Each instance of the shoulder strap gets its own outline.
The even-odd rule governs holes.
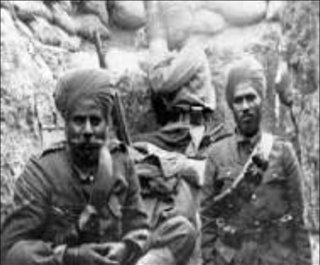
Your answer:
[[[243,167],[241,172],[238,176],[233,182],[229,188],[228,188],[223,192],[214,198],[214,201],[217,202],[222,200],[228,195],[232,193],[234,189],[236,189],[240,182],[244,179],[245,173],[250,165],[252,160],[252,158],[255,154],[259,153],[263,155],[264,159],[268,160],[271,150],[273,145],[274,139],[273,135],[268,133],[262,133],[260,141],[257,143],[255,147],[244,166]]]
[[[258,149],[257,152],[261,152],[259,153],[263,156],[265,160],[268,160],[271,152],[274,140],[274,136],[273,135],[269,133],[263,132],[261,138],[261,139],[258,145]]]

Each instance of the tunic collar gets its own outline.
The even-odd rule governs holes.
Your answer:
[[[238,145],[247,145],[253,148],[258,142],[261,138],[261,130],[258,131],[254,136],[250,137],[244,136],[244,135],[240,133],[240,132],[236,127],[235,131],[235,135],[236,141]]]

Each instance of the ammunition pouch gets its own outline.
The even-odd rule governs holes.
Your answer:
[[[237,249],[241,247],[242,238],[240,237],[242,236],[239,229],[235,226],[226,223],[226,222],[223,218],[219,218],[216,220],[217,230],[218,236],[222,242],[228,246],[232,247]]]
[[[268,166],[268,161],[263,160],[259,155],[254,155],[252,158],[252,162],[248,167],[245,173],[244,172],[244,177],[235,190],[236,196],[237,198],[241,198],[246,201],[250,201],[252,196],[255,191],[255,190],[260,184],[262,180],[263,176],[264,173]]]
[[[80,214],[78,218],[75,222],[71,223],[67,229],[59,232],[54,235],[54,241],[55,245],[66,244],[69,246],[73,246],[88,242],[93,242],[98,238],[99,226],[99,220],[97,212],[94,207],[90,205],[86,205],[82,212]]]
[[[263,241],[274,240],[280,243],[290,243],[293,234],[292,232],[294,221],[293,217],[289,214],[285,214],[280,218],[264,222],[255,221],[251,227],[244,228],[233,225],[226,222],[224,218],[217,218],[216,223],[218,236],[222,242],[226,245],[235,249],[241,248],[242,242],[247,241],[254,241],[259,242]]]

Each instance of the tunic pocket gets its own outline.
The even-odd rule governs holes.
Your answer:
[[[255,199],[252,203],[257,212],[257,216],[260,216],[261,219],[275,219],[279,218],[287,213],[289,209],[289,202],[287,196],[288,189],[287,184],[287,179],[277,170],[271,169],[265,173],[264,179],[262,183],[257,187],[255,194]]]
[[[286,185],[287,178],[284,175],[279,169],[273,168],[271,168],[265,172],[263,180],[264,183],[267,183],[271,185],[279,185],[281,186]]]
[[[78,240],[77,236],[76,227],[80,213],[83,207],[82,205],[78,205],[63,203],[55,203],[49,206],[49,217],[46,225],[47,229],[44,234],[44,238],[46,238],[51,241],[53,241],[55,245],[64,244],[75,244]]]
[[[117,241],[121,239],[122,231],[122,206],[117,195],[113,194],[111,194],[109,200],[103,208],[102,211],[102,217],[100,220],[100,234],[102,239],[106,241]]]
[[[53,223],[64,224],[68,224],[76,222],[80,214],[84,207],[83,205],[65,204],[67,203],[63,204],[54,204],[49,207],[50,217],[50,221]]]

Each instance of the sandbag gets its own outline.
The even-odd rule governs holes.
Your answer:
[[[58,27],[52,24],[51,24],[44,19],[40,17],[37,17],[36,19],[29,24],[29,26],[32,30],[34,32],[34,36],[40,41],[45,44],[66,48],[72,51],[79,49],[80,45],[80,38],[76,36],[69,36],[65,31]]]
[[[53,25],[51,25],[45,20],[40,17],[35,18],[29,25],[29,26],[32,30],[34,33],[35,37],[43,43],[46,44],[55,46],[59,46],[61,43],[61,29]]]
[[[106,26],[108,26],[108,15],[106,7],[104,1],[98,1],[88,0],[86,1],[81,1],[78,5],[77,11],[78,13],[87,14],[93,14],[98,16],[102,23]]]
[[[235,26],[242,26],[256,23],[261,21],[265,17],[267,9],[267,2],[265,1],[206,1],[199,2],[199,7],[207,9],[222,15],[227,22]]]
[[[94,40],[94,36],[95,32],[99,33],[102,40],[108,39],[110,37],[110,33],[108,29],[104,25],[96,15],[88,14],[84,15],[79,15],[74,17],[74,18],[76,25],[76,31],[78,35],[82,37],[90,40]]]
[[[63,6],[58,3],[56,3],[51,6],[51,8],[53,16],[53,23],[61,28],[71,35],[72,35],[76,34],[77,28],[77,26],[75,22],[71,16],[70,17],[68,13],[63,7]]]
[[[170,50],[174,49],[178,49],[182,46],[186,39],[188,39],[191,33],[191,28],[194,22],[193,18],[193,14],[192,7],[189,2],[181,1],[159,1],[159,6],[161,17],[162,22],[164,25],[167,34],[167,38],[168,46]]]
[[[108,0],[107,5],[109,15],[113,23],[118,27],[128,30],[136,30],[143,26],[146,22],[147,16],[146,18],[146,14],[145,7],[143,1],[124,1],[114,0],[112,1]]]
[[[224,29],[227,25],[227,24],[223,16],[215,12],[210,11],[205,9],[201,9],[201,10],[196,11],[194,15],[194,23],[192,26],[192,33],[199,34],[209,35],[213,35],[218,33]]]
[[[10,1],[10,2],[13,6],[14,10],[19,18],[24,21],[31,21],[35,19],[35,17],[39,16],[44,18],[50,21],[54,18],[53,17],[50,10],[44,5],[42,1]]]

